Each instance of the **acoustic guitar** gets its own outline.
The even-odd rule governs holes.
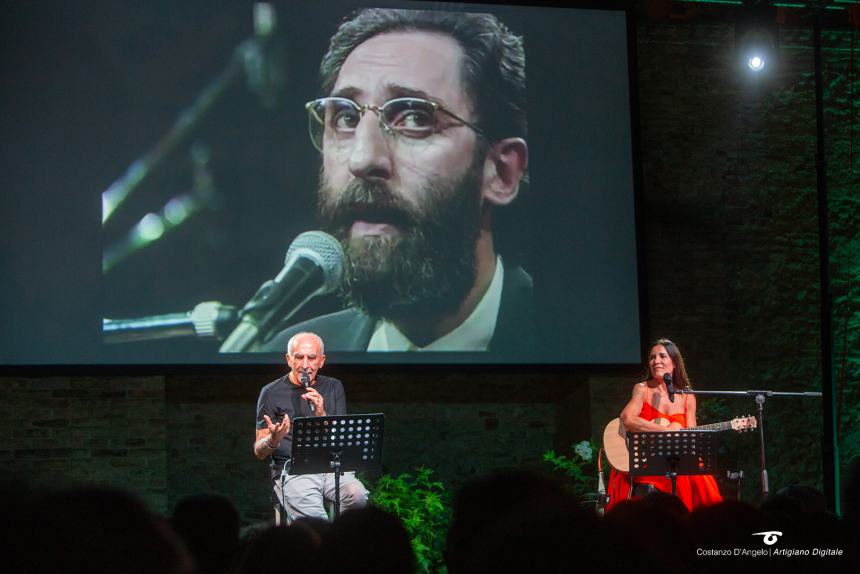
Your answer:
[[[604,451],[607,459],[612,467],[618,471],[629,472],[629,452],[627,444],[626,430],[619,418],[615,418],[606,425],[603,436]],[[757,419],[753,416],[735,418],[731,420],[717,423],[703,425],[683,430],[708,430],[725,431],[732,430],[740,432],[751,430],[757,428]],[[671,422],[667,419],[659,418],[652,421],[667,428]]]

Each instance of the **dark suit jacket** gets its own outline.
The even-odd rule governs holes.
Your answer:
[[[505,266],[501,301],[494,334],[490,343],[489,351],[495,353],[531,353],[534,337],[532,279],[522,268]],[[260,351],[284,352],[288,341],[294,334],[304,331],[314,332],[323,339],[326,352],[351,351],[365,351],[372,335],[377,319],[354,308],[317,317],[292,326],[281,332],[261,346]]]

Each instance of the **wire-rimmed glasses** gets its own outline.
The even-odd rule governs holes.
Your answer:
[[[308,102],[305,106],[309,114],[309,132],[313,144],[321,153],[327,147],[340,151],[350,146],[357,127],[363,115],[369,110],[377,114],[380,128],[384,134],[392,137],[412,151],[416,151],[425,148],[430,137],[449,127],[456,125],[468,126],[480,136],[484,134],[479,127],[448,110],[437,102],[423,98],[409,97],[402,97],[391,99],[379,106],[370,104],[360,105],[349,98],[341,97],[325,97]],[[457,123],[445,122],[443,115]]]

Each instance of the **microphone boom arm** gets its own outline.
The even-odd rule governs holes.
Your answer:
[[[140,187],[143,183],[188,137],[212,111],[227,91],[242,78],[246,77],[250,88],[259,92],[265,102],[274,98],[274,90],[279,89],[280,77],[262,63],[270,54],[275,23],[274,7],[260,3],[255,9],[255,35],[243,41],[235,48],[227,65],[204,89],[190,106],[181,111],[169,129],[151,150],[132,162],[125,172],[102,193],[102,226],[128,197]],[[277,87],[272,87],[265,84],[267,79]]]

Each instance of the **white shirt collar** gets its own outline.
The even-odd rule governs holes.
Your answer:
[[[386,320],[377,321],[373,334],[368,344],[367,351],[486,351],[493,336],[500,306],[504,273],[501,256],[497,256],[494,275],[488,288],[476,307],[463,323],[445,335],[423,347],[416,346],[392,323]]]

